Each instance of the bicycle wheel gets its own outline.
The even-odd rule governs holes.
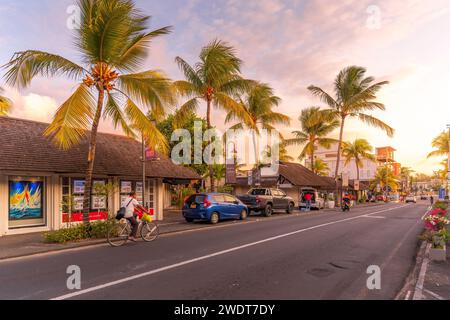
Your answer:
[[[157,239],[159,235],[159,229],[158,225],[154,222],[144,222],[141,228],[141,235],[142,239],[146,242],[151,242]]]
[[[110,226],[107,239],[109,244],[114,247],[118,247],[123,245],[127,242],[129,234],[131,233],[131,230],[128,222],[115,222],[110,225]]]

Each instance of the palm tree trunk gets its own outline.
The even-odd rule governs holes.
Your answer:
[[[215,182],[213,165],[211,164],[209,164],[209,170],[210,186],[211,190],[209,191],[215,192],[216,190]],[[207,102],[207,124],[208,130],[212,129],[211,122],[211,102],[209,99]],[[208,142],[211,143],[211,140]]]
[[[99,92],[97,108],[94,118],[91,133],[89,145],[88,158],[88,162],[85,180],[85,185],[83,205],[83,221],[85,225],[89,225],[89,215],[91,204],[91,198],[92,184],[94,164],[95,158],[98,128],[103,107],[104,101],[104,89],[99,87]]]
[[[338,146],[337,155],[337,160],[335,172],[335,178],[336,182],[337,182],[338,178],[339,168],[340,166],[341,152],[343,140],[343,134],[345,122],[345,117],[342,117],[340,130]],[[336,193],[338,196],[339,201],[338,202],[340,206],[342,198],[342,197],[339,196],[339,188],[338,184],[336,183]]]
[[[314,152],[315,154],[314,149],[314,142],[312,146],[311,157],[311,170],[314,174],[315,169],[314,171]]]
[[[355,162],[357,171],[357,179],[359,183],[360,181],[360,170],[358,164],[358,162],[355,158]],[[361,190],[357,190],[356,193],[356,203],[358,203],[360,191]]]

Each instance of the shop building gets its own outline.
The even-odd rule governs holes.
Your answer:
[[[48,124],[12,118],[0,118],[0,236],[54,230],[61,228],[68,221],[76,222],[82,220],[84,185],[84,176],[87,166],[88,141],[84,139],[81,143],[66,151],[57,148],[51,140],[42,135]],[[170,159],[162,156],[155,161],[146,161],[145,189],[143,185],[142,156],[142,145],[135,140],[119,135],[98,133],[93,183],[98,186],[110,186],[110,192],[93,194],[91,200],[90,221],[105,219],[109,212],[116,212],[120,207],[125,196],[132,190],[137,191],[138,199],[154,212],[156,218],[162,221],[164,209],[170,205],[170,191],[172,185],[188,185],[199,180],[200,176],[191,169],[173,164]],[[145,194],[141,193],[144,188]]]

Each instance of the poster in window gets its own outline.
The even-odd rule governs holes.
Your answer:
[[[15,220],[39,219],[43,218],[43,181],[9,181],[9,220]]]
[[[102,209],[106,209],[107,196],[93,196],[92,199],[92,209],[97,210]]]
[[[83,180],[74,180],[74,194],[83,194],[85,190],[85,181]]]
[[[83,209],[83,207],[84,197],[81,197],[77,196],[79,197],[74,197],[73,204],[73,210],[76,211],[82,211]]]
[[[121,193],[131,193],[132,191],[132,182],[128,181],[122,181],[121,184]]]

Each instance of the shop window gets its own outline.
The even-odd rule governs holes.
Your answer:
[[[9,209],[8,213],[9,219],[9,228],[16,228],[36,226],[45,226],[46,222],[45,215],[45,179],[40,177],[11,177],[9,180]]]

